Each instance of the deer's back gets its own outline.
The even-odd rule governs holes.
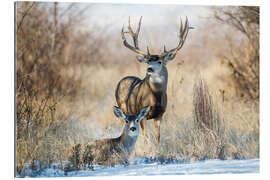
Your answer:
[[[136,106],[136,100],[135,98],[131,98],[131,96],[136,96],[137,92],[134,91],[135,87],[141,83],[142,81],[142,80],[136,77],[132,76],[128,76],[119,81],[115,93],[116,100],[119,107],[127,114],[131,113],[136,114],[138,113],[136,109],[132,108]]]

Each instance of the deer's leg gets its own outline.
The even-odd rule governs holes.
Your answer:
[[[159,118],[154,119],[155,129],[156,134],[155,137],[159,145],[160,143],[160,123],[162,118],[161,117]]]

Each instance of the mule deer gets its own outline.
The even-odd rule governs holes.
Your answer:
[[[125,120],[125,125],[121,135],[116,138],[97,140],[93,142],[89,142],[85,144],[78,144],[71,149],[68,153],[70,154],[70,158],[69,158],[75,169],[79,169],[88,165],[97,164],[109,165],[122,164],[128,164],[128,159],[134,149],[140,130],[140,121],[146,116],[150,109],[150,106],[145,107],[140,110],[139,114],[135,115],[131,114],[127,116],[119,107],[113,106],[114,114],[119,118]]]
[[[126,113],[131,113],[136,114],[143,107],[147,106],[151,106],[151,109],[145,119],[154,119],[156,134],[155,136],[158,143],[160,143],[160,124],[163,114],[166,110],[167,102],[167,93],[166,95],[168,77],[168,73],[166,65],[169,61],[173,60],[177,53],[182,47],[184,43],[190,28],[187,17],[186,19],[184,29],[181,19],[180,23],[179,42],[177,47],[167,51],[164,45],[164,52],[159,55],[154,54],[150,54],[148,46],[147,48],[147,52],[140,50],[138,44],[138,37],[140,29],[142,17],[141,16],[136,32],[134,33],[130,25],[130,17],[128,23],[128,31],[126,32],[124,30],[124,26],[123,26],[121,34],[124,46],[136,53],[140,56],[136,56],[138,61],[148,64],[146,75],[142,81],[139,77],[130,76],[124,77],[118,84],[115,93],[117,103],[120,108]],[[130,45],[126,40],[125,33],[128,33],[133,39],[134,46]],[[141,127],[143,131],[143,135],[146,135],[144,124],[144,119],[141,122]]]

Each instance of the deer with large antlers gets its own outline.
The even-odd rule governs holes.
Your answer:
[[[124,77],[118,84],[115,93],[117,103],[120,108],[126,113],[137,114],[142,107],[150,106],[151,109],[146,117],[141,122],[141,126],[144,137],[146,133],[144,125],[146,119],[154,119],[156,133],[155,137],[159,145],[160,142],[160,126],[161,120],[163,115],[166,110],[167,102],[167,96],[166,92],[167,90],[168,72],[166,66],[168,62],[174,59],[177,53],[182,47],[186,39],[189,29],[190,29],[187,17],[184,26],[181,19],[180,24],[179,42],[176,48],[167,51],[164,45],[164,52],[159,55],[154,54],[150,54],[149,48],[147,46],[147,52],[140,50],[138,44],[138,37],[141,25],[142,16],[141,16],[136,32],[133,31],[130,25],[130,17],[128,23],[128,32],[124,31],[124,26],[123,26],[121,34],[124,46],[136,53],[140,55],[136,57],[139,62],[147,63],[148,65],[146,75],[142,81],[139,77],[130,76]],[[125,34],[128,34],[132,36],[134,46],[129,44],[126,39]]]

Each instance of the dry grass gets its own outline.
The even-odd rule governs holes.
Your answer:
[[[200,130],[194,121],[193,106],[193,95],[190,91],[196,94],[196,89],[192,88],[194,84],[188,81],[196,82],[196,76],[186,82],[187,77],[191,78],[190,74],[184,70],[185,64],[183,68],[181,66],[175,67],[168,67],[170,74],[176,73],[175,76],[169,76],[168,93],[168,107],[161,125],[161,147],[159,152],[154,136],[154,125],[152,120],[146,122],[148,137],[145,145],[145,137],[140,137],[137,143],[135,151],[136,156],[149,157],[155,157],[159,155],[185,160],[191,159],[198,160],[206,158],[220,158],[224,159],[231,158],[253,158],[259,156],[259,119],[258,104],[255,102],[246,101],[236,98],[229,99],[234,95],[225,94],[226,99],[224,101],[219,88],[226,89],[226,93],[231,91],[225,88],[226,84],[222,86],[208,86],[209,91],[205,91],[205,86],[199,83],[198,85],[201,98],[211,98],[211,102],[206,108],[212,110],[212,116],[205,117],[205,114],[198,114],[197,118],[211,119],[212,124],[207,132]],[[126,71],[119,72],[112,69],[104,68],[98,69],[90,68],[92,73],[98,78],[92,78],[85,82],[89,87],[96,86],[101,89],[107,89],[107,92],[91,89],[87,92],[89,104],[94,104],[92,111],[88,111],[88,107],[82,106],[78,111],[81,113],[85,112],[88,115],[81,119],[85,122],[90,123],[94,121],[96,130],[93,134],[94,138],[109,137],[113,137],[120,134],[123,123],[114,117],[111,106],[115,105],[114,92],[117,83],[124,75],[141,74],[135,70],[129,69]],[[217,65],[213,65],[215,69],[212,74],[208,72],[212,67],[201,72],[204,75],[210,74],[213,76],[219,76],[218,72],[222,74],[224,72],[216,70]],[[109,80],[101,74],[113,74]],[[212,84],[218,80],[214,79],[207,84]],[[144,67],[140,67],[140,71],[144,72]],[[92,99],[91,96],[95,96],[96,100]],[[79,100],[79,104],[84,102]],[[216,83],[223,84],[220,81]],[[103,100],[105,96],[106,101]]]
[[[219,89],[216,89],[216,94],[211,91],[207,91],[206,86],[201,80],[194,90],[194,100],[191,95],[189,101],[177,106],[177,105],[181,99],[180,98],[170,102],[171,108],[165,114],[161,129],[161,147],[159,152],[154,139],[154,131],[149,132],[151,138],[148,142],[150,143],[145,150],[145,145],[143,140],[138,141],[136,151],[137,155],[151,157],[161,156],[169,161],[173,160],[188,161],[217,158],[222,159],[259,158],[259,117],[258,104],[237,99],[228,99],[224,102],[222,101],[223,97],[219,93]],[[188,105],[194,103],[195,112],[192,115],[192,108]],[[153,129],[153,123],[149,121],[148,124],[148,129]],[[198,110],[198,104],[200,108]]]
[[[154,137],[154,123],[150,120],[146,122],[146,126],[148,135],[147,143],[145,145],[145,137],[140,136],[137,142],[134,155],[148,158],[163,157],[163,161],[168,160],[181,160],[186,161],[199,160],[207,158],[219,158],[223,159],[238,158],[254,158],[259,157],[259,115],[258,104],[236,98],[229,98],[234,95],[225,94],[226,99],[223,103],[219,87],[215,89],[213,85],[208,95],[212,97],[213,104],[209,108],[214,105],[220,116],[213,116],[213,120],[218,117],[221,123],[215,125],[222,133],[215,130],[211,130],[206,133],[200,130],[194,121],[193,106],[193,91],[193,84],[188,81],[196,82],[196,78],[184,81],[191,77],[189,73],[178,69],[181,67],[168,67],[171,74],[177,72],[177,76],[169,76],[168,93],[168,108],[164,116],[161,126],[161,144],[160,151]],[[116,137],[121,133],[124,122],[114,117],[112,107],[115,103],[114,92],[117,83],[124,75],[141,74],[131,68],[125,71],[119,72],[112,68],[100,67],[90,67],[85,69],[85,80],[82,85],[84,90],[79,93],[76,99],[72,102],[64,101],[60,103],[55,114],[57,118],[65,117],[65,121],[55,131],[58,135],[59,141],[56,141],[55,136],[52,131],[48,132],[48,138],[44,138],[44,142],[40,141],[43,144],[49,143],[54,145],[51,150],[55,153],[53,158],[65,159],[69,158],[63,152],[64,148],[73,146],[78,143],[84,143],[91,140],[109,137]],[[36,155],[38,160],[48,159],[48,156],[43,152],[47,149],[41,149],[40,153]],[[144,72],[144,67],[140,67],[140,71]],[[226,92],[230,92],[223,85],[222,89],[226,89]],[[33,145],[30,140],[29,145]],[[216,78],[214,81],[208,83],[216,82]],[[16,158],[20,159],[20,155]]]

